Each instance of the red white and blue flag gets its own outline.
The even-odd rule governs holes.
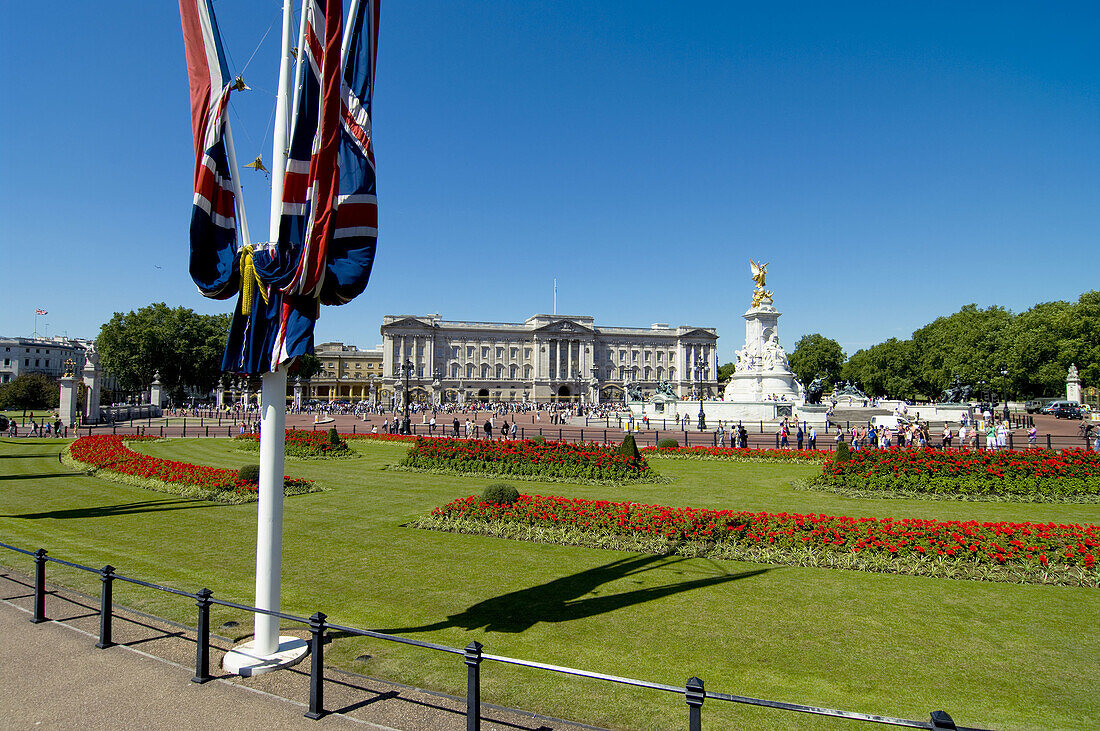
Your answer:
[[[304,43],[298,54],[298,87],[283,192],[282,213],[277,241],[256,248],[244,275],[249,284],[255,277],[258,287],[243,287],[242,296],[253,300],[235,312],[222,369],[240,373],[262,373],[313,350],[313,329],[321,304],[344,304],[362,292],[368,281],[375,253],[377,233],[377,206],[371,130],[371,107],[377,46],[378,0],[352,0],[346,38],[342,28],[342,0],[304,0],[303,19]],[[227,297],[241,289],[242,267],[237,258],[233,198],[223,134],[229,79],[209,0],[179,0],[192,89],[192,112],[196,145],[196,194],[191,229],[193,278],[206,296]]]
[[[42,309],[36,308],[35,313],[37,315],[47,315],[48,313],[47,311]]]
[[[371,130],[371,107],[375,68],[379,2],[352,0],[345,39],[340,14],[342,3],[337,0],[306,0],[303,47],[299,57],[300,81],[283,190],[282,217],[276,249],[256,252],[256,267],[260,277],[285,295],[272,353],[273,365],[312,350],[312,325],[305,329],[303,319],[317,318],[304,303],[335,305],[347,303],[365,289],[374,259],[377,234],[377,204]]]
[[[220,35],[210,0],[179,0],[184,43],[189,79],[192,122],[195,151],[194,194],[190,230],[190,274],[204,296],[221,299],[232,297],[239,289],[239,271],[236,258],[236,224],[233,187],[224,138],[230,86],[230,78],[222,48]]]

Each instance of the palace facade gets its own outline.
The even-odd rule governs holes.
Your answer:
[[[367,350],[361,350],[353,345],[346,345],[341,342],[327,342],[316,345],[315,352],[322,369],[310,379],[307,398],[324,401],[344,400],[354,402],[376,400],[382,383],[383,369],[383,354],[380,346]]]
[[[587,403],[623,401],[628,388],[639,390],[644,398],[652,395],[660,382],[667,382],[680,398],[717,394],[717,334],[715,328],[655,324],[648,328],[597,326],[592,316],[534,315],[522,323],[447,321],[433,315],[386,315],[381,328],[383,368],[380,398],[402,400],[407,379],[411,400],[443,402],[488,401],[579,401]],[[411,366],[405,374],[403,364]]]

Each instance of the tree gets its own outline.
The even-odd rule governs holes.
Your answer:
[[[132,391],[142,390],[152,383],[155,374],[159,371],[161,383],[178,397],[187,386],[207,392],[215,386],[221,372],[221,358],[229,326],[229,315],[200,315],[185,307],[169,308],[165,303],[155,303],[126,314],[116,312],[101,328],[95,343],[103,370],[116,378],[122,389]]]
[[[29,373],[20,375],[8,383],[0,386],[0,409],[17,410],[52,409],[58,408],[60,391],[57,383],[41,373]]]
[[[795,349],[789,357],[790,367],[803,384],[808,384],[820,375],[826,376],[828,384],[835,384],[845,360],[845,355],[838,342],[820,334],[814,333],[802,337],[796,344]]]
[[[312,354],[305,354],[297,358],[295,374],[304,381],[310,379],[322,370],[322,363],[316,355]]]
[[[915,364],[912,341],[899,341],[894,337],[882,343],[858,351],[852,355],[842,368],[842,378],[859,384],[864,392],[871,396],[907,399],[916,397],[915,382]]]
[[[995,390],[1000,390],[1000,367],[1005,359],[1006,331],[1012,320],[1012,314],[998,305],[980,311],[975,304],[968,304],[952,315],[939,318],[913,333],[913,353],[917,363],[914,386],[920,394],[934,398],[958,376],[965,383],[976,385],[983,381]]]
[[[718,375],[718,379],[720,383],[725,383],[729,381],[736,369],[736,365],[733,361],[719,366]]]

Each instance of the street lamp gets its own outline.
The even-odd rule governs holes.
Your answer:
[[[1003,412],[1004,418],[1007,421],[1009,417],[1009,409],[1007,385],[1007,381],[1009,373],[1007,366],[1003,364],[1000,367],[1000,374],[1002,378],[1003,388],[1003,392],[1005,403]]]
[[[705,416],[703,405],[703,400],[704,396],[703,392],[702,381],[706,371],[706,362],[703,358],[698,358],[695,363],[694,367],[699,399],[698,428],[701,432],[706,429]]]
[[[404,364],[400,367],[404,376],[405,384],[404,394],[405,398],[404,410],[405,414],[405,420],[402,431],[406,433],[411,423],[409,411],[410,405],[410,401],[409,380],[414,370],[414,365],[410,360],[406,360]]]

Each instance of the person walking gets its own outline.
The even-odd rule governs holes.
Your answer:
[[[815,426],[811,424],[809,431],[808,446],[809,450],[814,451],[816,450],[816,445],[817,435]]]
[[[491,441],[493,433],[493,426],[491,420],[487,419],[483,427],[484,432],[486,440]]]
[[[802,451],[803,449],[804,437],[804,433],[801,425],[798,424],[796,434],[797,450]]]

